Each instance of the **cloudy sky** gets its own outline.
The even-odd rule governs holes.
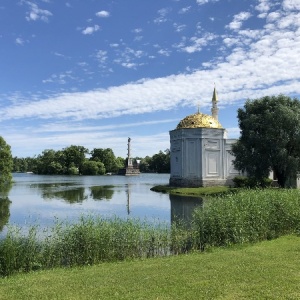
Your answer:
[[[127,137],[132,138],[132,155],[144,157],[169,148],[169,131],[174,129],[182,118],[197,111],[199,105],[201,112],[209,114],[214,84],[217,88],[219,101],[219,122],[228,130],[230,138],[236,138],[239,134],[236,112],[248,98],[253,99],[268,95],[284,94],[299,98],[300,92],[300,0],[110,0],[0,0],[0,134],[11,146],[13,156],[23,157],[37,155],[46,149],[58,150],[71,145],[80,145],[89,148],[112,148],[117,156],[126,157]]]

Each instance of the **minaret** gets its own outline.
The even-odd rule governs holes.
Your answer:
[[[214,87],[213,95],[212,100],[212,106],[211,111],[213,119],[214,117],[218,122],[218,112],[219,110],[217,106],[218,99],[216,89],[216,87]]]

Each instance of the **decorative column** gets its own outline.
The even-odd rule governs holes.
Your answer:
[[[128,141],[128,164],[127,162],[128,167],[133,167],[131,155],[131,147],[130,142],[131,144],[131,139],[129,136]]]

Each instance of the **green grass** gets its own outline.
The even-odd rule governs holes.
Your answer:
[[[171,194],[177,195],[188,196],[200,196],[198,197],[204,196],[225,195],[223,194],[233,193],[237,191],[237,189],[224,186],[204,187],[190,188],[174,187],[167,185],[162,185],[158,186],[155,186],[151,188],[152,191]]]
[[[209,252],[141,260],[106,263],[89,267],[63,268],[15,275],[11,277],[0,279],[0,299],[10,300],[15,299],[41,300],[46,299],[168,299],[174,300],[179,299],[300,299],[300,271],[299,267],[300,255],[300,238],[290,235],[273,240],[246,246],[236,246],[232,248],[214,248]]]

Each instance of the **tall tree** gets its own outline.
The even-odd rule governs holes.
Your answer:
[[[12,182],[12,177],[11,173],[13,168],[13,158],[11,152],[11,148],[1,136],[0,137],[0,185],[8,184]]]
[[[63,149],[63,153],[64,151],[66,165],[68,169],[68,173],[74,174],[73,173],[73,169],[75,169],[77,168],[79,173],[81,174],[82,168],[82,166],[85,160],[85,155],[88,154],[89,150],[86,148],[82,146],[78,146],[72,145],[68,147]]]
[[[267,97],[253,100],[247,100],[243,108],[238,109],[238,118],[241,135],[237,142],[232,148],[232,152],[235,157],[234,166],[239,170],[246,171],[248,175],[261,179],[268,176],[269,172],[273,170],[278,180],[278,184],[282,187],[291,187],[296,179],[297,174],[300,170],[300,103],[298,99],[292,99],[283,95]]]
[[[99,161],[103,163],[107,172],[117,172],[119,168],[123,167],[123,164],[122,164],[120,159],[115,157],[113,150],[110,148],[103,149],[101,148],[94,148],[91,152],[91,157],[90,159],[94,161]]]
[[[170,171],[170,153],[169,149],[167,149],[163,152],[164,151],[159,151],[159,153],[152,156],[149,165],[150,170],[160,173],[169,173]]]

